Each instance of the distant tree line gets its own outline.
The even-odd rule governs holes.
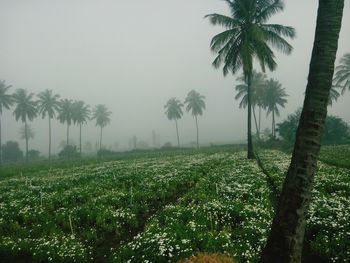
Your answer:
[[[105,105],[100,104],[92,108],[83,101],[75,101],[68,99],[60,99],[59,94],[54,94],[52,90],[46,90],[36,95],[24,89],[18,89],[12,94],[8,94],[11,86],[6,84],[3,79],[0,83],[0,145],[2,149],[0,151],[0,166],[3,160],[2,155],[7,152],[8,147],[13,148],[13,151],[17,151],[17,158],[21,155],[16,149],[16,147],[12,142],[3,146],[1,139],[1,116],[4,109],[10,110],[14,106],[13,111],[16,121],[20,121],[24,124],[24,128],[20,132],[21,136],[25,141],[25,159],[27,162],[30,158],[29,141],[33,136],[33,132],[28,124],[40,115],[43,119],[47,118],[48,122],[48,157],[51,161],[52,150],[51,141],[52,141],[51,128],[51,121],[56,118],[61,123],[67,125],[66,136],[66,146],[60,154],[62,156],[80,156],[82,153],[82,126],[91,120],[95,120],[95,125],[100,128],[99,148],[102,148],[102,129],[109,124],[111,113]],[[69,145],[69,131],[72,124],[79,126],[79,149],[77,150],[75,146]],[[15,158],[10,153],[10,159]]]

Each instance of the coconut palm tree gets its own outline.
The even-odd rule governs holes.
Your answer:
[[[276,68],[276,64],[274,54],[271,48],[273,47],[281,51],[286,54],[290,54],[292,50],[292,46],[282,37],[294,38],[296,32],[293,28],[276,24],[266,24],[270,17],[284,9],[284,5],[282,0],[225,0],[229,7],[231,16],[216,14],[210,14],[206,16],[213,25],[219,25],[224,27],[225,31],[215,36],[211,42],[211,49],[218,54],[213,63],[214,68],[218,68],[223,64],[223,73],[225,77],[230,71],[233,75],[242,67],[248,88],[247,96],[248,112],[248,158],[253,160],[254,156],[251,130],[252,94],[251,89],[253,66],[253,61],[255,57],[258,61],[264,73],[267,66],[271,71]]]
[[[196,128],[197,134],[196,132],[197,144],[197,150],[199,147],[199,140],[198,123],[197,116],[200,115],[200,117],[203,113],[203,109],[204,110],[206,106],[204,101],[205,97],[194,90],[191,90],[188,94],[185,100],[186,108],[186,110],[187,112],[191,111],[192,115],[193,116],[194,116],[196,124]]]
[[[334,66],[338,45],[338,41],[344,6],[344,0],[319,0],[315,37],[309,71],[308,81],[303,108],[296,135],[296,139],[290,166],[282,189],[266,246],[263,250],[260,263],[294,263],[301,262],[301,259],[305,229],[307,211],[310,203],[312,190],[314,183],[314,178],[317,167],[317,161],[321,145],[320,144],[327,114],[327,107],[334,71]]]
[[[266,83],[266,75],[262,73],[259,73],[254,70],[252,72],[252,78],[251,85],[252,95],[251,99],[252,109],[254,119],[256,127],[256,131],[259,139],[260,135],[261,112],[261,108],[264,107],[264,95]],[[238,94],[235,97],[236,100],[241,99],[239,106],[239,108],[246,108],[248,104],[248,87],[245,76],[243,75],[236,80],[240,82],[235,88]],[[257,105],[259,108],[259,124],[258,124],[255,112],[255,108]]]
[[[341,88],[342,90],[342,94],[344,94],[346,90],[346,89],[350,90],[350,53],[346,53],[340,60],[340,63],[336,68],[335,76],[333,80],[335,86]]]
[[[28,121],[32,121],[37,115],[37,105],[35,101],[33,100],[34,94],[32,93],[28,93],[26,90],[22,89],[17,89],[13,96],[16,106],[14,112],[15,117],[16,121],[21,120],[24,124],[25,135],[26,147],[26,162],[28,162],[28,143],[29,139],[28,126]]]
[[[265,103],[267,111],[268,116],[271,112],[272,114],[272,128],[271,130],[272,134],[272,138],[275,138],[276,134],[275,129],[275,115],[280,117],[279,107],[283,107],[284,109],[285,104],[287,101],[286,97],[288,96],[281,84],[276,80],[272,79],[271,79],[267,81],[266,80],[265,97]]]
[[[51,161],[51,123],[52,117],[53,119],[58,111],[59,111],[60,107],[59,98],[61,97],[57,94],[53,94],[53,91],[48,89],[38,94],[38,99],[39,97],[38,104],[38,111],[41,115],[43,119],[47,116],[48,116],[49,128],[49,150],[48,148],[49,154],[49,161]]]
[[[73,112],[72,110],[73,116],[72,115],[74,124],[80,125],[79,126],[79,143],[80,157],[82,153],[82,125],[87,123],[87,122],[89,119],[90,113],[90,109],[89,105],[87,105],[82,101],[75,101],[73,104]]]
[[[181,118],[183,114],[182,109],[183,105],[179,100],[175,98],[170,98],[164,107],[166,109],[165,112],[166,115],[169,120],[174,120],[176,125],[176,131],[177,135],[178,147],[180,147],[180,142],[179,138],[178,125],[177,120],[181,119]]]
[[[67,125],[66,144],[67,147],[69,144],[69,128],[73,120],[73,104],[72,100],[66,99],[62,100],[61,100],[59,104],[59,108],[58,117],[57,117],[60,122],[64,124],[65,122]]]
[[[1,120],[1,116],[4,108],[5,109],[9,109],[11,106],[13,102],[13,98],[12,95],[8,94],[7,95],[8,90],[12,87],[10,85],[6,85],[5,81],[1,79],[0,84],[0,167],[2,164],[2,148],[1,150],[2,145]]]
[[[92,119],[95,119],[96,121],[96,126],[99,126],[100,128],[100,140],[99,145],[100,151],[102,148],[102,129],[110,123],[110,116],[112,113],[112,112],[108,110],[108,108],[104,105],[101,104],[97,105],[93,111],[93,114]]]

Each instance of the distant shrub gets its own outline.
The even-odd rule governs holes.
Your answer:
[[[70,145],[66,145],[64,148],[58,155],[60,158],[69,158],[67,159],[76,158],[80,156],[80,155],[78,151],[76,146]]]
[[[98,157],[104,157],[116,155],[117,153],[113,151],[106,149],[102,149],[98,151],[97,154]]]
[[[4,162],[15,162],[23,159],[23,152],[20,150],[18,142],[12,141],[7,141],[6,144],[2,145],[1,149],[2,151],[2,158]]]

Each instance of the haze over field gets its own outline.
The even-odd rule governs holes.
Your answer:
[[[41,0],[0,0],[0,30],[2,38],[0,42],[0,79],[13,86],[12,90],[23,88],[36,94],[46,89],[51,89],[63,98],[82,100],[91,105],[104,104],[113,112],[111,124],[104,129],[104,145],[110,145],[117,141],[121,147],[128,147],[128,140],[134,135],[150,144],[152,130],[159,134],[162,143],[169,141],[176,145],[175,125],[166,118],[163,107],[170,97],[176,97],[183,101],[190,90],[195,89],[206,97],[207,108],[199,121],[201,143],[237,142],[246,140],[246,111],[238,108],[239,102],[234,100],[237,76],[223,77],[221,70],[214,70],[211,64],[214,57],[209,48],[210,39],[223,28],[210,26],[203,16],[210,13],[228,13],[225,1],[213,0],[152,0],[148,1],[78,0],[45,1]],[[292,55],[286,56],[276,52],[278,67],[276,71],[267,75],[280,80],[289,95],[287,107],[281,110],[277,123],[302,105],[314,35],[318,1],[287,0],[285,10],[270,21],[296,27],[297,38],[291,42],[294,48]],[[47,120],[37,118],[31,125],[36,134],[29,147],[40,150],[43,154],[47,152]],[[346,0],[342,30],[340,36],[337,60],[350,50],[350,16],[350,3]],[[11,111],[5,111],[3,118],[3,142],[10,140],[20,140],[19,131],[22,124],[15,121]],[[186,113],[179,123],[179,131],[182,142],[195,141],[195,124],[192,116]],[[329,110],[329,114],[338,115],[350,124],[349,91]],[[60,142],[65,140],[65,125],[53,121],[53,146],[56,153]],[[98,142],[99,130],[92,121],[83,132],[83,141]],[[78,128],[71,129],[72,139],[78,144]],[[264,127],[270,127],[270,118],[264,122]],[[22,150],[25,142],[21,141]]]

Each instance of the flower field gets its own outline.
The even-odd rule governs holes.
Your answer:
[[[259,253],[265,241],[273,215],[273,207],[271,201],[271,192],[266,182],[266,177],[255,161],[245,159],[246,153],[221,150],[214,152],[197,152],[189,154],[170,154],[155,158],[146,154],[140,158],[120,160],[62,169],[53,169],[30,174],[21,173],[16,176],[0,180],[0,262],[175,262],[201,252],[218,252],[225,253],[241,262],[257,262]],[[349,262],[350,254],[350,185],[349,170],[321,163],[317,174],[313,200],[308,221],[307,235],[308,245],[308,256],[318,257],[323,262]],[[289,156],[279,152],[270,150],[261,152],[261,157],[265,167],[280,187],[289,162]]]

